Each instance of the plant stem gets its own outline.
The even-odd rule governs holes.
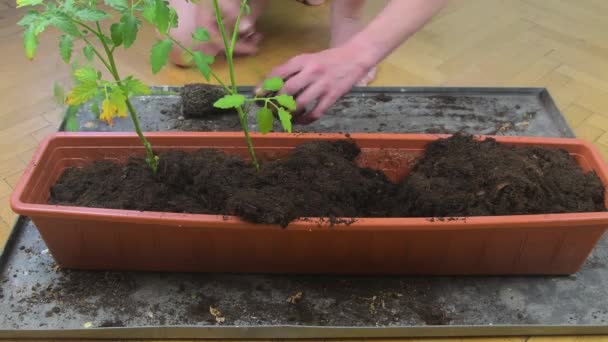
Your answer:
[[[141,130],[136,112],[128,97],[127,97],[125,101],[136,132],[143,144],[147,155],[146,160],[148,164],[152,169],[155,174],[158,169],[158,161],[152,149],[151,145],[144,135]],[[112,52],[103,38],[102,31],[99,22],[96,22],[97,30],[97,34],[100,39],[109,61],[110,66],[109,70],[119,87],[123,87]]]
[[[191,56],[195,56],[192,50],[186,47],[168,33],[164,34],[174,43],[183,50],[190,54]],[[214,72],[210,68],[210,74],[224,89],[227,93],[232,93],[232,92]]]
[[[232,90],[232,94],[237,94],[237,88],[235,78],[233,58],[233,51],[236,41],[236,36],[238,33],[238,29],[240,22],[240,17],[244,11],[247,0],[243,0],[238,14],[233,33],[233,37],[230,46],[229,44],[219,7],[218,0],[213,0],[216,19],[222,38],[224,45],[226,57],[228,64]],[[245,136],[250,156],[251,156],[252,162],[257,172],[259,170],[259,166],[251,138],[249,133],[247,119],[247,113],[243,111],[242,105],[236,108],[238,113],[241,126]]]

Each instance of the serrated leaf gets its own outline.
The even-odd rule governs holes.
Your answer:
[[[150,61],[153,74],[158,73],[161,69],[166,63],[168,59],[169,54],[172,48],[172,42],[168,38],[164,40],[160,40],[155,43],[151,50],[151,57]]]
[[[65,91],[63,87],[60,83],[56,82],[54,82],[53,89],[53,97],[56,103],[62,105],[65,103]]]
[[[119,11],[124,11],[129,8],[127,0],[104,0],[105,4]]]
[[[27,58],[31,60],[33,59],[35,54],[38,43],[37,38],[32,27],[33,26],[30,26],[24,31],[23,42]]]
[[[106,98],[102,101],[102,111],[99,117],[101,120],[106,121],[109,125],[113,125],[113,117],[127,117],[127,107],[125,102],[127,98],[123,93],[118,87],[114,87]]]
[[[146,2],[142,13],[142,17],[151,24],[155,25],[155,19],[156,11],[155,2]]]
[[[271,131],[273,127],[274,117],[273,113],[270,109],[266,107],[263,107],[258,110],[257,115],[257,121],[260,132],[265,133],[267,133]]]
[[[79,123],[76,115],[80,107],[80,105],[72,105],[67,108],[64,119],[65,123],[65,130],[69,132],[75,132],[79,131]]]
[[[240,107],[245,101],[245,97],[243,95],[237,94],[228,94],[221,98],[216,101],[213,106],[217,108],[223,109],[234,108]]]
[[[155,0],[155,18],[154,22],[155,22],[157,28],[160,32],[162,34],[166,33],[169,27],[170,23],[170,12],[169,8],[164,0]]]
[[[176,28],[178,24],[178,18],[176,10],[172,7],[169,7],[169,28]]]
[[[28,10],[28,11],[23,17],[17,24],[20,26],[28,26],[38,19],[39,15],[40,15],[38,11],[34,10]]]
[[[279,77],[274,77],[264,80],[263,85],[263,89],[267,91],[278,91],[282,88],[284,84],[283,80]]]
[[[94,50],[92,46],[91,45],[87,45],[83,47],[83,53],[86,59],[90,62],[92,62],[94,58]]]
[[[95,9],[84,8],[76,11],[74,14],[77,18],[83,21],[99,21],[105,19],[109,17],[109,15],[103,11]]]
[[[279,119],[284,130],[290,133],[292,132],[292,124],[291,120],[292,118],[291,114],[284,109],[279,107],[278,111]]]
[[[119,46],[122,44],[123,40],[123,24],[121,23],[113,23],[110,28],[112,41],[115,46]]]
[[[127,91],[128,96],[143,95],[145,95],[150,94],[150,90],[148,86],[146,85],[141,81],[137,79],[133,79],[132,77],[128,77],[124,82],[124,86]]]
[[[62,58],[65,63],[69,63],[71,58],[73,47],[73,36],[63,34],[60,38],[59,46],[60,54]]]
[[[36,36],[43,32],[50,24],[50,22],[49,18],[42,16],[41,16],[31,24],[30,27],[33,31]]]
[[[72,88],[72,90],[67,94],[66,99],[66,104],[71,105],[78,105],[86,102],[92,98],[97,94],[98,90],[98,86],[96,81],[91,82],[84,82],[79,84]]]
[[[80,36],[81,33],[73,22],[71,22],[69,18],[65,16],[61,15],[57,15],[49,18],[49,24],[56,27],[61,31],[67,34],[74,36]]]
[[[197,27],[193,34],[192,33],[192,37],[195,41],[202,42],[206,42],[210,40],[210,35],[207,29],[201,27]]]
[[[17,8],[23,7],[26,6],[34,6],[39,5],[43,3],[43,0],[17,0],[16,2]]]
[[[74,77],[77,81],[85,83],[97,82],[98,78],[98,72],[93,68],[89,66],[85,66],[85,67],[78,69],[74,71]]]
[[[130,14],[125,14],[121,19],[121,23],[122,27],[121,27],[123,34],[123,40],[122,42],[125,48],[129,48],[133,44],[136,39],[138,31],[138,28],[140,24],[139,20],[134,16]]]
[[[214,57],[212,56],[206,55],[199,51],[195,51],[193,54],[193,60],[199,71],[205,78],[208,82],[210,80],[211,68],[208,66],[214,62]]]
[[[295,111],[297,106],[295,101],[293,97],[291,95],[283,94],[282,94],[275,97],[276,101],[282,106],[289,110],[290,111]]]

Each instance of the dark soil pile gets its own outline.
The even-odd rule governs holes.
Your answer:
[[[573,158],[566,151],[534,147],[514,147],[502,145],[491,139],[480,141],[464,135],[455,135],[449,139],[443,139],[428,145],[427,150],[400,187],[396,202],[398,204],[392,214],[396,216],[430,217],[473,216],[604,211],[604,187],[595,172],[584,173]]]
[[[501,145],[491,139],[480,142],[469,136],[457,135],[432,143],[409,175],[399,184],[390,183],[382,172],[358,167],[355,160],[361,150],[349,141],[328,142],[320,141],[300,145],[285,158],[263,163],[258,174],[238,157],[207,149],[191,153],[173,151],[161,154],[158,174],[153,174],[142,158],[131,158],[125,166],[102,160],[80,169],[68,169],[51,190],[50,203],[94,207],[154,211],[236,215],[250,222],[286,225],[292,220],[302,217],[321,217],[340,224],[337,218],[376,217],[443,217],[604,211],[604,187],[594,172],[584,173],[573,158],[565,151],[533,147],[519,148]]]
[[[227,112],[237,113],[232,109],[219,109],[214,107],[213,104],[220,98],[226,95],[225,90],[220,86],[196,83],[194,84],[188,84],[182,87],[180,94],[182,99],[181,111],[183,116],[187,118],[204,118]]]

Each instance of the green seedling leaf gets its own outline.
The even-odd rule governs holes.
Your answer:
[[[193,54],[193,60],[198,69],[208,82],[210,79],[211,70],[209,65],[213,63],[214,62],[214,58],[213,56],[205,55],[201,52],[196,50]]]
[[[60,83],[56,82],[54,82],[53,89],[53,97],[56,103],[60,105],[64,105],[65,103],[65,91],[63,87]]]
[[[139,80],[129,77],[125,80],[124,85],[127,91],[128,96],[145,95],[150,94],[150,90],[149,87]]]
[[[74,14],[77,18],[83,21],[99,21],[110,17],[109,16],[106,12],[100,10],[87,8],[83,8],[76,11]]]
[[[62,58],[65,63],[69,63],[71,58],[73,47],[73,37],[69,35],[64,34],[60,38],[59,46],[60,54]]]
[[[210,40],[210,36],[209,32],[205,28],[199,27],[197,27],[195,31],[192,35],[192,37],[195,41],[202,42],[206,42]]]
[[[123,34],[123,44],[125,48],[129,48],[133,44],[136,39],[138,31],[138,28],[140,24],[139,20],[134,16],[129,13],[125,15],[121,18],[121,27]]]
[[[17,8],[28,6],[35,6],[39,5],[43,3],[43,0],[17,0],[16,2]]]
[[[258,110],[257,115],[257,122],[261,133],[267,133],[271,131],[273,127],[274,116],[272,112],[269,108],[265,107],[263,107]]]
[[[26,55],[28,59],[32,60],[34,57],[38,43],[37,38],[32,26],[31,26],[25,30],[23,39]]]
[[[155,0],[155,23],[157,28],[161,34],[165,34],[170,26],[170,11],[167,5],[164,0]]]
[[[284,94],[282,94],[275,97],[275,98],[280,105],[284,107],[290,111],[295,111],[297,106],[295,101],[293,97],[290,95]]]
[[[50,25],[54,26],[63,32],[69,35],[75,36],[77,37],[81,35],[80,31],[78,29],[74,23],[70,21],[69,17],[62,15],[56,15],[58,16],[51,17],[48,22]]]
[[[264,80],[263,85],[263,89],[267,91],[278,91],[282,88],[284,84],[283,80],[279,77],[274,77]]]
[[[83,53],[86,59],[90,62],[92,62],[94,58],[94,49],[91,45],[87,45],[83,47]]]
[[[142,17],[151,24],[156,25],[155,23],[155,19],[156,11],[155,2],[145,2],[144,8],[142,13]]]
[[[23,17],[17,24],[20,26],[28,26],[30,25],[39,18],[39,12],[35,10],[28,10],[28,11]]]
[[[99,77],[98,76],[98,72],[93,68],[89,66],[85,66],[85,67],[78,69],[74,71],[74,78],[78,81],[84,83],[96,83]]]
[[[127,0],[104,0],[105,4],[121,12],[127,10],[129,6]]]
[[[173,44],[170,39],[168,39],[158,41],[152,48],[151,51],[151,57],[150,62],[152,67],[152,71],[154,74],[158,73],[161,69],[166,63]]]
[[[121,23],[115,23],[111,25],[110,29],[112,42],[113,42],[114,46],[118,46],[117,47],[121,45],[123,41],[123,24]]]
[[[214,107],[222,109],[235,108],[240,107],[245,102],[245,98],[243,95],[237,94],[228,94],[230,95],[226,95],[218,100],[214,103]]]
[[[80,108],[80,105],[70,105],[66,110],[64,119],[65,121],[65,130],[69,132],[75,132],[79,131],[79,123],[76,115]]]
[[[92,82],[84,82],[77,85],[67,94],[66,99],[66,104],[71,105],[79,105],[85,103],[96,95],[99,89],[96,81]]]
[[[119,87],[112,87],[111,91],[107,97],[103,100],[102,105],[102,111],[99,117],[101,120],[106,121],[109,125],[113,125],[113,117],[120,117],[122,118],[127,117],[127,109],[126,102],[127,98]]]
[[[290,133],[292,132],[292,124],[291,120],[292,118],[291,114],[284,109],[282,108],[278,108],[278,113],[281,124],[284,130]]]
[[[169,27],[172,28],[176,28],[178,24],[178,17],[176,11],[173,7],[169,7]]]

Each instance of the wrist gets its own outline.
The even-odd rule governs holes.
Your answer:
[[[342,46],[346,51],[347,56],[353,60],[353,62],[362,67],[366,70],[368,70],[376,66],[380,61],[382,57],[377,48],[376,48],[370,43],[358,38],[358,36],[355,36]]]

